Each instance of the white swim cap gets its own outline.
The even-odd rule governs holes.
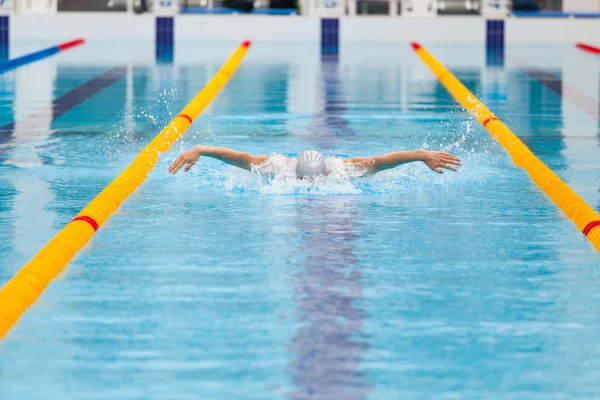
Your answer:
[[[297,176],[301,178],[307,176],[326,175],[326,168],[324,160],[323,155],[317,151],[313,150],[308,150],[303,152],[298,156],[298,160],[296,170]]]

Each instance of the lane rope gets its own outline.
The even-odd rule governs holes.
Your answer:
[[[31,53],[9,60],[0,63],[0,74],[19,67],[54,55],[71,48],[84,44],[85,40],[81,38],[44,49]]]
[[[251,43],[247,41],[240,45],[208,83],[154,139],[140,152],[130,165],[101,192],[69,223],[60,231],[12,278],[0,290],[0,338],[4,337],[22,315],[36,300],[50,283],[66,266],[70,261],[129,195],[143,183],[158,161],[160,155],[170,149],[174,142],[182,136],[191,124],[226,84],[241,63]]]
[[[595,54],[600,55],[600,48],[586,44],[582,43],[576,43],[576,47],[582,50]]]
[[[504,147],[516,165],[526,170],[530,177],[551,200],[562,210],[593,245],[600,252],[600,215],[591,207],[547,166],[499,119],[442,64],[418,43],[413,42],[412,45],[417,54],[430,69],[436,77],[444,76],[445,79],[441,82],[460,104],[474,116],[488,131],[497,142]]]

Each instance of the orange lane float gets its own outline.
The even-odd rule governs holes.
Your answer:
[[[158,161],[160,154],[168,151],[176,140],[184,134],[191,124],[225,85],[236,70],[247,52],[250,42],[245,40],[207,84],[169,124],[143,149],[129,166],[86,206],[75,218],[60,231],[11,279],[0,290],[0,338],[4,337],[21,316],[36,300],[50,283],[66,266],[70,261],[129,195],[140,186]]]
[[[475,96],[443,65],[419,44],[413,42],[412,46],[419,56],[446,88],[462,106],[470,112],[507,151],[516,165],[525,169],[531,178],[572,221],[599,252],[600,250],[600,215],[591,207],[547,166],[533,154],[525,144]]]

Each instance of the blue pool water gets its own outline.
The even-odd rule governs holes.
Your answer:
[[[182,140],[162,158],[145,183],[118,210],[0,343],[0,399],[399,399],[452,398],[587,399],[600,397],[600,256],[577,229],[473,119],[463,112],[407,45],[346,45],[338,62],[320,61],[317,46],[303,45],[293,48],[256,42],[233,79]],[[156,65],[135,43],[110,56],[108,43],[90,43],[79,49],[0,76],[0,125],[18,122],[0,136],[0,285],[6,281],[132,160],[140,149],[199,91],[235,47],[234,43],[203,45],[182,42],[176,50],[174,65]],[[591,205],[600,212],[600,135],[597,116],[590,112],[600,100],[600,61],[568,47],[509,46],[506,67],[486,66],[482,46],[454,47],[424,44],[515,131],[529,147]],[[282,153],[291,156],[311,147],[343,158],[424,147],[454,152],[465,164],[458,173],[438,175],[415,163],[365,179],[340,179],[311,186],[276,178],[268,182],[205,158],[188,174],[169,175],[166,168],[179,153],[197,143],[231,147],[259,154]],[[55,118],[50,103],[114,68],[123,76],[107,86]],[[559,95],[523,71],[534,66],[561,79]]]

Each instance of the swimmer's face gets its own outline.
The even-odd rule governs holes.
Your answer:
[[[298,157],[296,169],[296,174],[299,179],[313,179],[318,176],[326,176],[326,168],[324,160],[322,154],[317,151],[313,150],[308,150],[301,153]]]

